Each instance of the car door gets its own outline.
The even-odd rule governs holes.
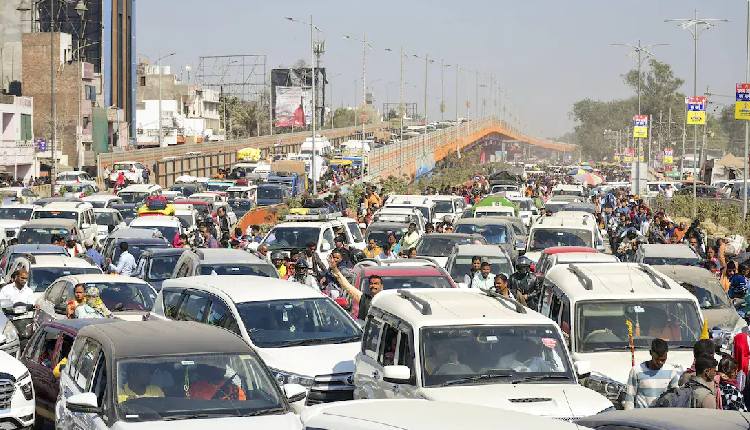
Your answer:
[[[322,232],[319,240],[320,242],[318,249],[319,249],[319,255],[323,263],[327,264],[329,256],[335,245],[334,237],[334,233],[330,227],[325,227]]]
[[[31,375],[34,387],[37,415],[51,421],[54,421],[54,405],[57,399],[57,388],[58,383],[52,372],[56,363],[54,359],[54,353],[57,348],[60,331],[56,328],[45,326],[43,330],[38,330],[25,349],[21,359]]]
[[[383,394],[379,386],[379,379],[382,374],[382,367],[378,361],[380,346],[380,340],[383,330],[384,322],[377,318],[372,313],[368,315],[363,334],[361,349],[357,355],[355,361],[355,369],[353,377],[355,386],[354,395],[355,399],[368,399],[382,398]]]
[[[56,319],[59,311],[62,311],[61,317],[65,317],[65,311],[60,308],[59,305],[61,303],[67,281],[61,280],[55,282],[48,287],[44,294],[43,298],[38,303],[39,307],[35,314],[35,326],[39,327],[46,322]],[[58,305],[57,309],[54,307]]]
[[[68,389],[61,389],[61,396],[64,401],[73,394],[92,392],[96,393],[99,404],[105,410],[109,410],[104,394],[104,389],[106,385],[106,366],[103,352],[100,344],[95,339],[87,338],[79,350],[73,349],[71,356],[71,361],[68,366],[68,371],[66,380]],[[68,425],[61,427],[76,429],[95,429],[108,427],[101,416],[97,414],[81,413],[74,413],[66,410],[65,414],[69,417]]]
[[[381,374],[381,379],[379,385],[384,398],[392,399],[403,398],[419,398],[416,387],[416,376],[414,362],[414,358],[413,337],[411,328],[401,322],[389,322],[384,325],[381,346],[381,352],[378,361],[383,367],[387,365],[399,365],[409,367],[411,373],[411,379],[409,383],[396,383],[383,380]]]
[[[178,311],[174,319],[182,321],[194,321],[204,323],[210,307],[211,301],[207,294],[203,292],[194,290],[186,290],[183,297]]]
[[[87,209],[84,213],[84,218],[85,224],[81,227],[83,227],[84,238],[89,240],[93,240],[95,241],[97,237],[98,227],[96,223],[96,219],[94,214],[93,209]]]

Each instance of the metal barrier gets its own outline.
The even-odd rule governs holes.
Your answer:
[[[188,175],[198,177],[211,177],[217,174],[219,169],[230,169],[237,160],[237,152],[219,152],[221,153],[199,154],[157,161],[154,166],[152,178],[157,184],[165,188],[171,186],[176,182],[176,178],[183,175]]]

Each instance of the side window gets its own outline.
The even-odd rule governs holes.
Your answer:
[[[39,355],[39,351],[42,349],[42,345],[44,337],[44,330],[37,330],[32,336],[27,345],[24,351],[24,357],[31,360],[35,360]]]
[[[84,391],[89,391],[96,368],[100,358],[101,349],[99,343],[91,339],[88,339],[82,349],[80,354],[77,358],[75,373],[71,375],[77,386]]]
[[[380,336],[382,331],[383,323],[372,316],[369,316],[364,330],[362,346],[362,352],[367,356],[374,359],[377,359],[378,353],[378,347]]]
[[[182,296],[182,290],[165,290],[162,292],[163,302],[163,307],[165,316],[170,319],[176,319],[180,303]]]
[[[333,249],[335,245],[334,240],[334,236],[333,231],[329,228],[328,228],[324,230],[322,238],[322,243],[327,243],[330,245],[330,249]]]
[[[64,303],[73,298],[74,296],[74,287],[72,283],[68,282],[63,282],[62,294],[60,299],[61,300],[55,303],[57,304]]]
[[[553,293],[551,301],[550,311],[549,318],[557,322],[558,320],[562,304],[560,299],[558,295]]]
[[[230,326],[236,326],[236,322],[233,323],[234,319],[232,313],[226,304],[218,297],[212,297],[210,309],[207,316],[206,321],[207,324],[216,326],[226,328],[231,330]]]
[[[48,368],[53,369],[53,357],[58,341],[59,330],[55,329],[48,329],[43,331],[39,343],[35,345],[34,351],[31,359]]]
[[[400,331],[399,335],[397,356],[397,360],[394,364],[406,366],[411,370],[411,375],[414,376],[414,356],[412,344],[412,336],[408,333],[404,331]]]
[[[60,346],[59,350],[53,361],[54,361],[55,365],[61,360],[66,357],[68,357],[71,351],[72,346],[74,342],[74,337],[67,334],[63,333],[61,337],[62,337],[62,342]]]
[[[92,382],[90,386],[90,391],[96,395],[98,402],[105,410],[105,416],[109,414],[106,413],[106,406],[109,402],[104,402],[104,396],[106,391],[107,381],[106,361],[103,353],[100,352],[95,367]]]
[[[561,299],[562,303],[562,310],[559,318],[558,323],[562,331],[569,336],[571,327],[570,322],[570,301],[564,297]]]
[[[62,296],[63,289],[66,283],[61,281],[62,282],[57,282],[47,289],[46,295],[46,299],[52,303],[55,304],[59,303]]]
[[[395,365],[396,351],[398,344],[398,330],[392,327],[388,324],[385,324],[383,328],[383,334],[379,354],[378,361],[382,366]]]
[[[210,301],[207,297],[193,293],[188,293],[184,298],[176,319],[187,321],[191,321],[204,322],[210,303]]]

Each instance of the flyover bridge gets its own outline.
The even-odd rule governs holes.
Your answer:
[[[574,151],[575,145],[541,139],[521,133],[496,118],[486,118],[471,121],[373,149],[369,155],[369,178],[405,175],[418,176],[431,170],[436,163],[452,153],[489,139],[511,140],[552,151],[564,153]],[[172,146],[164,148],[141,149],[99,154],[97,158],[99,173],[116,162],[125,161],[142,162],[154,172],[151,180],[165,187],[172,185],[176,177],[183,175],[212,176],[220,169],[227,169],[237,162],[237,150],[248,147],[259,148],[264,158],[271,154],[298,152],[302,143],[311,135],[309,131],[216,142]],[[318,134],[327,138],[334,143],[353,138],[361,138],[362,126],[320,130]],[[367,124],[364,129],[366,137],[389,137],[388,123]]]

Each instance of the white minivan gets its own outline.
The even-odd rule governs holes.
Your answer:
[[[80,235],[78,239],[81,244],[88,239],[95,243],[98,243],[98,227],[96,223],[96,218],[92,204],[85,202],[64,202],[53,202],[41,207],[35,208],[33,213],[31,219],[70,219],[75,221],[77,229]]]
[[[351,381],[355,357],[359,348],[362,331],[355,321],[331,299],[321,294],[319,290],[286,280],[246,275],[229,276],[223,275],[208,275],[165,280],[149,318],[196,321],[225,328],[241,337],[255,349],[281,384],[300,384],[308,389],[307,405],[352,399],[353,388]]]
[[[508,298],[474,289],[385,290],[374,297],[367,317],[360,351],[357,355],[354,379],[356,399],[383,399],[406,398],[467,403],[556,418],[569,419],[593,415],[611,408],[612,404],[603,396],[578,384],[577,372],[589,372],[582,366],[575,368],[570,358],[560,329],[554,322]]]

